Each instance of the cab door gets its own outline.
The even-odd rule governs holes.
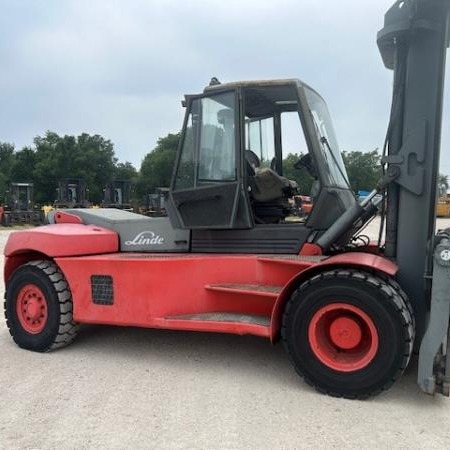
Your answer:
[[[236,90],[222,92],[187,98],[187,111],[169,197],[168,213],[175,226],[188,229],[215,228],[225,229],[240,228],[251,228],[253,224],[244,184],[243,165],[241,147],[241,129],[238,96]]]

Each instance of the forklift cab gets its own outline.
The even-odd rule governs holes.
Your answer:
[[[186,115],[168,201],[168,213],[174,227],[195,230],[249,230],[270,225],[283,228],[293,226],[285,220],[289,213],[289,200],[296,192],[296,183],[283,177],[283,159],[290,153],[308,153],[309,172],[313,172],[317,194],[314,207],[305,224],[294,224],[302,236],[300,244],[304,243],[312,231],[324,231],[347,209],[356,201],[349,185],[345,167],[339,150],[326,104],[316,92],[298,80],[277,80],[272,81],[254,81],[212,85],[205,88],[203,94],[186,96]],[[295,165],[298,170],[308,166],[301,159]],[[298,139],[293,143],[292,134]]]

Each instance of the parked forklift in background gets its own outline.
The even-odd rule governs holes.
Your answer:
[[[322,393],[349,398],[365,398],[389,388],[407,368],[414,347],[419,351],[418,383],[425,392],[449,395],[450,229],[435,233],[435,208],[440,146],[445,58],[448,41],[450,0],[398,0],[387,12],[377,39],[383,62],[394,74],[393,101],[383,157],[383,175],[366,198],[359,203],[350,187],[326,103],[316,91],[299,80],[252,81],[220,84],[216,78],[199,94],[185,96],[186,114],[172,181],[165,205],[169,217],[152,218],[114,209],[54,211],[51,225],[11,234],[5,249],[6,317],[10,333],[19,347],[42,352],[65,346],[73,341],[80,323],[102,324],[257,335],[274,342],[281,339],[298,374]],[[300,170],[305,167],[315,179],[313,207],[305,223],[287,221],[288,201],[295,193],[296,185],[283,176],[283,153],[287,153],[284,123],[294,120],[307,152],[295,165]],[[363,227],[379,212],[386,227],[386,240],[374,243],[364,236]],[[252,127],[264,133],[252,140]]]
[[[23,225],[27,224],[36,225],[43,223],[43,212],[34,204],[33,193],[33,183],[24,183],[14,182],[10,184],[9,190],[7,193],[7,202],[2,206],[1,225],[6,226]]]
[[[88,200],[88,189],[84,179],[76,178],[66,178],[58,181],[57,195],[57,199],[55,202],[55,208],[87,208],[91,205]]]
[[[114,208],[132,211],[131,199],[132,185],[131,181],[123,180],[113,180],[112,182],[108,183],[104,190],[104,195],[102,203],[102,208]]]
[[[157,187],[153,193],[146,195],[146,204],[144,208],[141,208],[140,212],[145,215],[151,217],[162,217],[167,216],[165,205],[166,199],[170,188],[162,187]]]

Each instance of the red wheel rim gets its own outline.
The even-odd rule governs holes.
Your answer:
[[[17,296],[16,309],[18,319],[24,330],[31,334],[37,334],[43,331],[46,324],[48,316],[47,302],[40,288],[33,284],[27,284],[21,288]]]
[[[359,308],[345,303],[333,303],[319,309],[313,316],[309,325],[308,334],[309,343],[314,354],[323,364],[337,371],[344,372],[350,372],[362,369],[368,365],[374,358],[378,350],[379,342],[377,330],[371,318]]]

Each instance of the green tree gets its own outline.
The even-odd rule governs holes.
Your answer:
[[[30,147],[23,147],[20,151],[15,152],[11,168],[11,173],[10,177],[12,182],[34,182],[34,170],[36,162],[36,154],[35,150]]]
[[[170,133],[162,138],[158,139],[156,147],[144,157],[141,165],[138,183],[137,190],[139,196],[144,196],[154,191],[155,187],[169,187],[174,167],[175,159],[180,137],[180,133]]]
[[[303,155],[302,153],[298,154],[294,153],[289,153],[283,160],[283,176],[289,179],[297,182],[298,186],[298,190],[301,195],[309,195],[314,180],[304,168],[298,169],[293,166]]]
[[[14,158],[14,145],[10,143],[0,142],[0,204],[6,200],[6,192],[9,188],[10,179]]]
[[[344,151],[342,155],[352,189],[356,191],[361,190],[372,190],[375,186],[381,175],[380,156],[377,149],[370,152],[352,151],[348,152]]]
[[[52,132],[47,132],[44,137],[36,137],[34,141],[36,149],[36,163],[34,173],[36,188],[36,201],[41,202],[54,201],[56,194],[56,188],[59,180],[66,178],[82,178],[86,181],[89,191],[89,199],[98,204],[102,199],[104,186],[113,179],[116,162],[113,145],[110,141],[98,135],[91,135],[84,133],[77,137],[68,135],[62,136]]]
[[[114,170],[114,178],[117,180],[130,181],[134,181],[137,179],[138,173],[134,166],[129,162],[128,161],[124,163],[118,162],[115,167]]]

